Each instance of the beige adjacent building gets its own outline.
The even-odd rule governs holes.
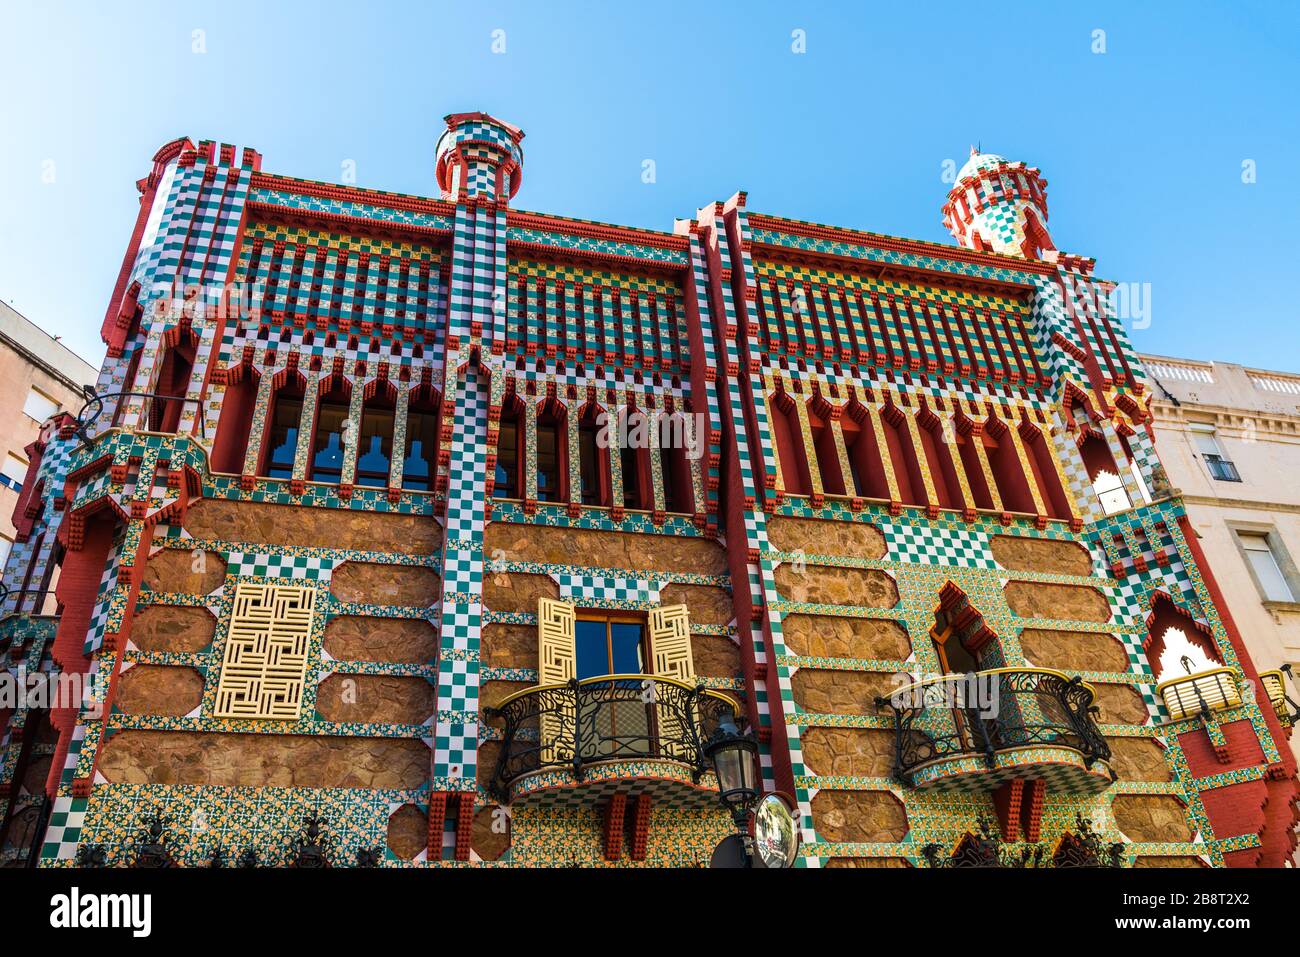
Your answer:
[[[0,302],[0,574],[15,537],[12,514],[26,475],[28,463],[27,446],[38,437],[42,423],[63,409],[76,414],[85,402],[83,386],[95,384],[98,370],[5,303]],[[20,586],[6,582],[11,588]]]
[[[1300,375],[1259,370],[1223,362],[1206,362],[1149,355],[1141,357],[1152,383],[1157,446],[1172,485],[1180,490],[1210,565],[1256,666],[1262,673],[1290,663],[1300,679],[1300,497]],[[1300,698],[1293,681],[1285,685],[1293,701]],[[1300,735],[1291,735],[1292,749],[1300,756]]]

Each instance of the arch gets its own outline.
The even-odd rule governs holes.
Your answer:
[[[841,426],[850,468],[850,477],[857,497],[888,501],[891,497],[882,457],[868,409],[854,397],[846,407],[847,414],[841,417]]]
[[[433,491],[436,484],[438,456],[439,456],[442,407],[441,397],[431,384],[423,382],[410,390],[408,397],[406,425],[403,452],[402,488],[420,491]]]
[[[827,495],[847,495],[846,478],[843,474],[836,443],[833,421],[836,412],[822,396],[815,396],[809,401],[807,409],[814,454],[823,490]]]
[[[1094,494],[1103,511],[1107,515],[1126,510],[1133,505],[1123,484],[1120,471],[1108,444],[1100,432],[1088,427],[1083,433],[1077,446],[1089,477]]]
[[[388,486],[392,466],[397,390],[390,381],[376,379],[367,384],[358,431],[354,483],[359,486],[383,488]]]
[[[221,412],[210,458],[210,467],[213,471],[238,474],[242,471],[248,447],[261,376],[255,368],[241,364],[227,370],[226,379],[227,384],[221,399]]]
[[[926,406],[917,415],[918,431],[924,453],[929,464],[931,479],[938,502],[932,503],[946,509],[960,509],[963,504],[960,480],[954,462],[951,449],[956,443],[955,429],[949,420],[942,419]]]
[[[1223,659],[1208,627],[1197,621],[1186,611],[1177,605],[1165,590],[1156,590],[1151,596],[1149,605],[1150,610],[1146,618],[1147,637],[1144,642],[1144,649],[1154,677],[1159,680],[1164,669],[1162,664],[1168,643],[1176,637],[1174,632],[1178,633],[1194,651],[1198,650],[1204,654],[1206,668],[1223,664]]]
[[[352,385],[344,376],[332,374],[321,380],[318,391],[312,437],[309,477],[314,482],[338,482],[342,479],[345,439],[344,430],[349,419]]]
[[[961,673],[1005,666],[1005,658],[997,635],[987,624],[981,612],[971,604],[965,591],[950,580],[940,590],[939,601],[934,613],[934,624],[930,633],[943,673]]]
[[[494,496],[502,498],[521,498],[524,485],[524,461],[519,452],[524,412],[523,402],[516,393],[511,393],[504,398],[499,420],[493,489]]]
[[[1004,510],[1024,514],[1036,514],[1037,510],[1023,463],[1018,454],[1008,425],[996,416],[990,415],[983,430],[983,440],[992,473]]]
[[[612,493],[609,455],[610,423],[607,411],[593,400],[588,400],[578,412],[579,447],[580,499],[583,505],[606,507],[612,505]]]
[[[538,404],[536,415],[536,460],[535,469],[538,501],[549,502],[567,502],[569,489],[567,428],[568,424],[567,408],[555,398],[549,398]]]
[[[198,348],[198,337],[186,326],[165,337],[173,340],[166,347],[153,390],[155,397],[150,401],[147,426],[149,431],[171,433],[178,431]]]
[[[899,492],[899,499],[904,505],[928,505],[923,473],[918,455],[905,419],[906,413],[888,401],[881,411],[881,421]]]
[[[811,475],[798,412],[794,399],[782,390],[769,397],[770,418],[773,441],[776,446],[784,493],[796,495],[810,495],[812,490]]]
[[[675,411],[659,417],[659,451],[665,511],[680,514],[691,514],[694,507],[694,491],[690,464],[688,442],[693,443],[700,438],[689,433],[694,424],[689,417],[680,412]]]
[[[1068,519],[1072,517],[1071,506],[1068,494],[1062,484],[1049,440],[1042,430],[1026,420],[1021,420],[1018,428],[1025,446],[1026,456],[1042,499],[1051,517],[1058,519]]]
[[[652,424],[652,418],[629,401],[628,406],[619,412],[623,419],[619,423],[619,443],[623,497],[622,506],[627,509],[653,510],[654,502],[648,431]]]
[[[303,416],[306,380],[300,371],[286,369],[277,374],[272,384],[273,393],[269,403],[260,449],[258,474],[273,478],[291,479]]]

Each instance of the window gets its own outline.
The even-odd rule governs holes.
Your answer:
[[[1241,482],[1240,476],[1231,460],[1227,457],[1217,438],[1215,428],[1210,425],[1191,424],[1191,430],[1193,439],[1212,477],[1218,481]]]
[[[558,422],[552,417],[539,415],[536,428],[537,440],[537,496],[539,501],[556,502],[561,501],[560,448],[560,430]]]
[[[39,423],[43,423],[59,411],[60,405],[57,401],[34,386],[30,390],[22,410],[26,415]]]
[[[387,486],[392,452],[393,424],[394,410],[367,403],[362,417],[355,480],[355,485],[382,488]]]
[[[514,498],[518,496],[517,484],[518,464],[517,419],[506,419],[503,414],[500,424],[494,486],[494,495],[503,498]]]
[[[14,542],[6,536],[0,534],[0,574],[2,574]]]
[[[1265,533],[1238,531],[1237,537],[1255,576],[1259,588],[1267,601],[1295,602],[1294,593],[1282,571],[1281,566],[1269,541],[1269,536]]]
[[[282,391],[276,397],[271,418],[264,473],[271,478],[286,479],[292,478],[296,448],[303,409],[303,399],[301,393]]]
[[[343,459],[343,434],[344,424],[348,419],[349,405],[345,391],[340,385],[336,385],[320,400],[314,437],[311,480],[321,482],[337,482],[341,479]]]
[[[403,487],[421,491],[431,491],[434,487],[440,423],[439,406],[432,393],[428,392],[417,399],[413,396],[408,406],[408,411],[403,470]]]
[[[11,452],[6,454],[1,472],[0,483],[17,491],[21,491],[28,469],[28,462]]]
[[[607,451],[598,440],[600,431],[597,421],[598,414],[590,406],[579,422],[579,454],[581,481],[581,497],[583,505],[604,506],[609,504]]]
[[[622,616],[608,616],[588,615],[585,611],[575,624],[576,677],[580,680],[603,675],[644,673],[646,660],[644,620]]]
[[[1105,515],[1110,515],[1127,510],[1132,507],[1131,501],[1119,475],[1109,471],[1101,471],[1093,482],[1093,489]]]

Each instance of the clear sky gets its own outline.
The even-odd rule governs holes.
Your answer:
[[[841,3],[783,5],[705,0],[620,3],[248,3],[22,4],[0,1],[0,297],[96,363],[104,355],[98,332],[138,207],[134,181],[146,174],[154,150],[180,134],[260,149],[267,171],[337,182],[351,160],[360,186],[434,196],[433,147],[447,112],[484,109],[526,130],[521,208],[660,229],[744,188],[751,210],[951,243],[940,221],[946,159],[960,166],[971,144],[1040,167],[1049,182],[1050,228],[1058,248],[1096,257],[1100,276],[1150,287],[1150,325],[1131,333],[1139,350],[1300,371],[1295,278],[1300,257],[1300,11],[1297,4]],[[654,183],[643,183],[644,160],[654,160]],[[1245,161],[1253,161],[1254,183],[1242,182]]]

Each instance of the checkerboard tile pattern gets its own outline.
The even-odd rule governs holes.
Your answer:
[[[998,568],[990,550],[988,535],[982,531],[959,528],[936,527],[930,523],[922,524],[881,523],[880,528],[889,546],[888,558],[894,561],[938,565],[951,565],[990,569]]]

